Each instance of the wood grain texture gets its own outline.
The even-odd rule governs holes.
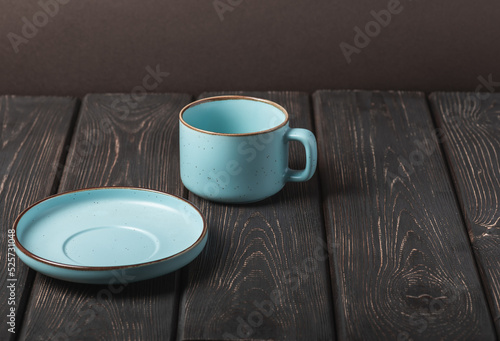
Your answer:
[[[322,183],[328,242],[333,251],[331,259],[335,297],[336,326],[341,340],[376,340],[495,340],[495,333],[464,226],[438,143],[424,95],[420,93],[348,91],[321,91],[314,94],[315,119],[320,149],[319,171]]]
[[[8,230],[13,228],[13,224],[18,214],[31,204],[44,197],[50,195],[55,181],[59,163],[71,128],[72,119],[76,113],[77,100],[72,98],[0,96],[0,220],[2,230],[0,236],[0,308],[1,317],[0,340],[7,340],[16,336],[8,332],[7,317],[12,306],[16,309],[16,323],[15,330],[18,335],[20,330],[24,311],[30,291],[32,276],[28,276],[28,269],[16,256],[12,256],[13,250],[8,248]],[[9,305],[8,300],[11,291],[6,286],[13,282],[7,282],[7,278],[16,279],[15,286],[15,305]],[[15,258],[15,267],[8,266],[8,258]],[[14,276],[8,276],[7,268],[15,268]]]
[[[330,340],[334,338],[333,312],[328,270],[328,259],[324,244],[324,232],[317,176],[305,183],[288,183],[280,193],[263,201],[249,205],[226,205],[209,202],[190,193],[189,197],[201,210],[207,219],[209,227],[209,238],[205,250],[184,273],[183,281],[185,288],[181,296],[179,334],[180,340],[216,340],[225,339]],[[284,106],[290,113],[290,126],[312,129],[309,98],[306,94],[290,92],[254,92],[241,94],[270,99]],[[300,168],[305,158],[300,145],[292,143],[290,164],[292,168]],[[224,93],[205,93],[203,97]]]
[[[430,100],[438,126],[441,130],[445,153],[447,155],[472,245],[474,250],[498,333],[500,333],[500,94],[470,93],[435,93],[430,96]]]
[[[190,101],[191,96],[180,94],[147,95],[136,101],[125,95],[88,95],[84,99],[60,187],[60,191],[96,186],[137,186],[166,191],[173,194],[182,195],[183,190],[179,175],[178,150],[178,114],[181,108]],[[177,321],[176,274],[171,274],[151,280],[135,283],[120,283],[113,285],[82,285],[57,280],[37,274],[21,340],[66,340],[169,340],[175,338]]]

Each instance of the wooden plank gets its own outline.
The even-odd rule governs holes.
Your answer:
[[[210,228],[208,243],[203,253],[185,272],[184,283],[186,287],[181,297],[179,336],[180,340],[259,339],[285,339],[332,340],[334,336],[332,301],[329,279],[327,253],[323,248],[324,236],[318,181],[316,176],[307,183],[288,183],[280,193],[263,201],[249,205],[226,205],[209,202],[190,193],[189,198],[199,207],[206,217]],[[270,99],[284,106],[290,113],[290,126],[312,129],[309,99],[306,94],[293,92],[259,92],[245,93],[241,94]],[[300,168],[301,161],[305,158],[299,145],[291,144],[291,168]],[[203,97],[229,93],[204,93]]]
[[[72,119],[76,115],[77,99],[56,97],[32,97],[0,96],[0,219],[2,226],[2,232],[0,236],[0,287],[0,307],[1,317],[0,340],[14,339],[19,333],[33,278],[32,274],[24,264],[18,260],[9,244],[9,235],[8,230],[13,228],[14,221],[18,214],[32,203],[51,194],[54,185],[58,180],[56,176],[59,162],[63,156],[65,143],[67,143],[72,126]],[[15,309],[14,325],[6,325],[12,319],[6,315],[11,314],[11,308]],[[13,259],[15,267],[11,265],[9,259]],[[12,327],[15,334],[8,331]],[[12,286],[12,290],[6,286]]]
[[[468,93],[435,93],[430,96],[430,100],[438,126],[441,131],[445,153],[448,159],[469,234],[495,323],[497,331],[500,335],[500,94]]]
[[[340,339],[359,340],[370,339],[397,340],[490,340],[495,339],[495,333],[464,226],[438,143],[424,94],[404,92],[321,91],[314,94],[315,119],[320,149],[319,170],[322,183],[328,242],[333,251],[331,259],[335,297],[336,326]]]
[[[179,175],[178,150],[178,114],[181,108],[190,101],[190,96],[181,94],[170,94],[146,95],[139,101],[130,100],[128,95],[87,95],[84,100],[61,183],[60,191],[97,186],[137,186],[165,191],[182,196],[183,190]],[[107,340],[169,340],[175,338],[177,321],[176,274],[167,275],[156,279],[135,283],[123,282],[117,285],[82,285],[56,280],[37,274],[21,339],[32,340],[64,339]]]

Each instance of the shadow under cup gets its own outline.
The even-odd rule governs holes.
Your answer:
[[[312,176],[316,167],[316,143],[313,133],[304,129],[290,129],[288,123],[288,115],[285,109],[275,103],[266,100],[242,96],[222,96],[208,98],[193,102],[180,111],[180,171],[182,181],[186,188],[197,195],[210,200],[229,203],[247,203],[264,199],[280,191],[287,181],[306,181]],[[288,169],[288,143],[291,139],[302,142],[306,150],[306,169],[300,171]]]

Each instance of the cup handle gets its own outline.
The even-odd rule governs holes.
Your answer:
[[[316,169],[317,165],[317,145],[316,140],[314,134],[310,131],[306,129],[298,128],[292,128],[288,130],[285,136],[286,141],[297,141],[303,144],[305,149],[306,157],[306,164],[305,169],[301,170],[295,170],[288,168],[285,175],[285,180],[288,182],[301,182],[309,180],[313,175]]]

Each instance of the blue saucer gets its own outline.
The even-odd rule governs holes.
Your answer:
[[[207,228],[205,220],[197,208],[184,199],[165,193],[147,189],[123,187],[102,187],[73,191],[49,197],[33,205],[20,214],[15,223],[15,243],[17,256],[31,268],[49,276],[64,280],[84,283],[107,284],[139,281],[155,277],[177,270],[192,261],[203,249],[207,240]]]

